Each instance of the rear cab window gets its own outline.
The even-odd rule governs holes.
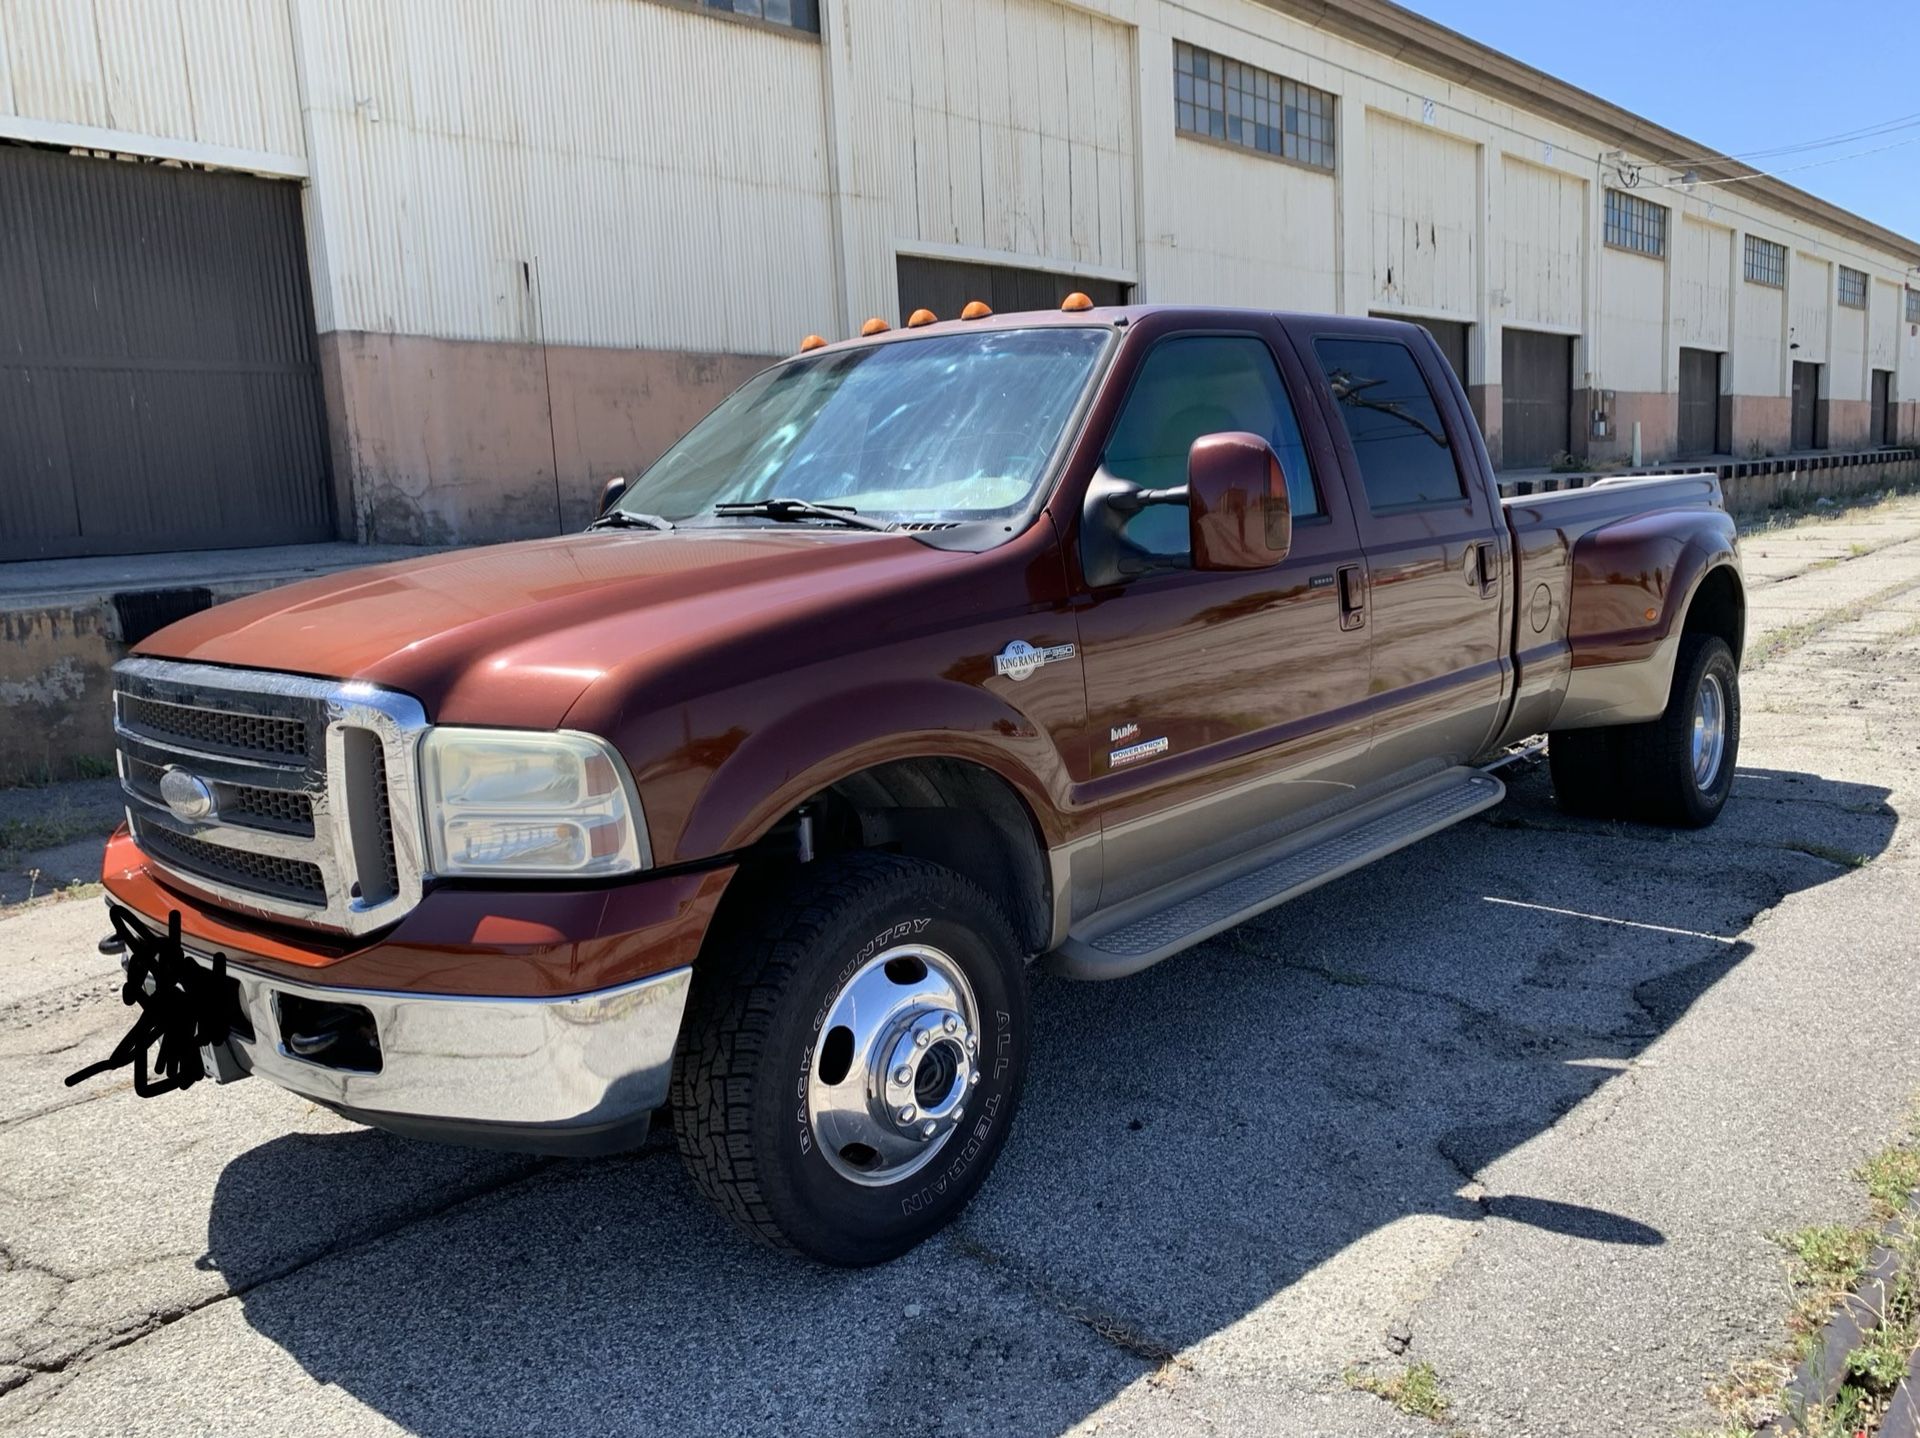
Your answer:
[[[1267,439],[1280,459],[1295,521],[1324,515],[1298,419],[1269,345],[1256,335],[1193,335],[1169,337],[1156,343],[1142,363],[1107,442],[1102,467],[1110,474],[1148,488],[1168,488],[1185,483],[1189,450],[1196,438],[1226,431],[1246,431]],[[1127,521],[1125,538],[1156,555],[1181,555],[1188,547],[1188,516],[1181,505],[1147,507]]]
[[[1323,336],[1312,342],[1315,356],[1327,381],[1356,460],[1370,510],[1377,513],[1465,502],[1467,494],[1438,404],[1411,349],[1397,340]]]

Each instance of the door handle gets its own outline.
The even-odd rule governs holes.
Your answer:
[[[1474,572],[1480,594],[1485,598],[1494,594],[1498,578],[1497,552],[1493,541],[1479,541],[1474,545],[1475,555]]]
[[[1360,629],[1365,624],[1366,578],[1362,566],[1354,564],[1340,567],[1337,572],[1337,580],[1340,614],[1340,627],[1344,630]]]

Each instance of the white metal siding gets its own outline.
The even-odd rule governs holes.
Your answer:
[[[1737,311],[1732,392],[1740,395],[1789,396],[1789,373],[1784,366],[1783,314],[1784,291],[1742,279],[1737,287]]]
[[[1658,393],[1666,386],[1664,306],[1665,266],[1657,259],[1612,248],[1601,249],[1601,309],[1597,388],[1644,393]]]
[[[0,115],[288,157],[303,156],[298,85],[287,6],[279,0],[0,0]]]
[[[849,189],[855,212],[848,250],[856,313],[894,313],[895,257],[900,250],[959,251],[1038,268],[1081,266],[1131,275],[1137,260],[1133,33],[1129,28],[1044,0],[839,0],[835,30],[845,46]]]
[[[1405,307],[1427,315],[1472,320],[1475,311],[1478,277],[1475,252],[1477,219],[1476,147],[1431,127],[1417,127],[1375,112],[1366,117],[1371,202],[1371,307]]]
[[[1676,346],[1726,351],[1728,344],[1733,233],[1726,228],[1676,216],[1671,223],[1673,251],[1673,321]]]
[[[1505,300],[1504,323],[1522,327],[1539,326],[1554,330],[1578,331],[1583,323],[1584,264],[1587,246],[1586,185],[1582,180],[1508,155],[1505,159],[1504,212],[1500,222],[1501,287]]]
[[[1798,344],[1791,357],[1795,362],[1824,363],[1828,361],[1830,316],[1834,301],[1834,281],[1832,265],[1828,262],[1795,250],[1789,254],[1790,344]]]
[[[457,338],[768,353],[789,352],[809,330],[832,329],[834,278],[820,47],[808,40],[637,0],[546,0],[536,27],[518,0],[306,0],[303,16],[316,173],[327,176],[319,207],[327,275],[319,307],[321,327]]]

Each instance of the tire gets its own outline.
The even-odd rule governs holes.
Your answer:
[[[1613,728],[1561,731],[1550,736],[1547,755],[1556,805],[1565,813],[1582,817],[1613,817],[1617,812],[1621,797],[1620,771]]]
[[[1717,636],[1696,632],[1683,637],[1667,709],[1660,718],[1645,724],[1623,726],[1618,732],[1619,753],[1635,817],[1676,827],[1700,828],[1715,822],[1730,793],[1738,754],[1741,716],[1737,666],[1727,642]],[[1718,714],[1722,739],[1715,759],[1710,744],[1696,747],[1696,719],[1701,711],[1703,691],[1712,690],[1711,709]],[[1705,778],[1696,763],[1713,765]]]
[[[1682,638],[1667,706],[1661,717],[1645,723],[1560,732],[1550,735],[1548,754],[1557,805],[1565,812],[1582,816],[1635,819],[1677,827],[1703,827],[1715,821],[1729,796],[1738,754],[1741,720],[1738,667],[1725,640],[1708,633],[1691,633]],[[1721,743],[1695,748],[1696,717],[1702,717],[1702,694],[1709,689],[1714,697],[1708,709],[1717,716]],[[1702,735],[1710,735],[1715,725],[1703,722]]]
[[[979,886],[938,864],[861,851],[805,865],[784,889],[719,943],[697,968],[673,1068],[669,1103],[679,1154],[698,1188],[726,1215],[764,1244],[839,1266],[865,1266],[898,1257],[950,1222],[980,1188],[1004,1145],[1018,1105],[1029,1047],[1026,965],[1009,920]],[[897,1121],[911,1104],[914,1123]]]

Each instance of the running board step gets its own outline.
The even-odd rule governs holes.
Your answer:
[[[1463,767],[1453,768],[1305,830],[1211,872],[1157,890],[1091,919],[1086,932],[1073,931],[1047,961],[1051,969],[1075,978],[1100,979],[1128,976],[1233,926],[1499,803],[1506,787],[1492,774]]]

